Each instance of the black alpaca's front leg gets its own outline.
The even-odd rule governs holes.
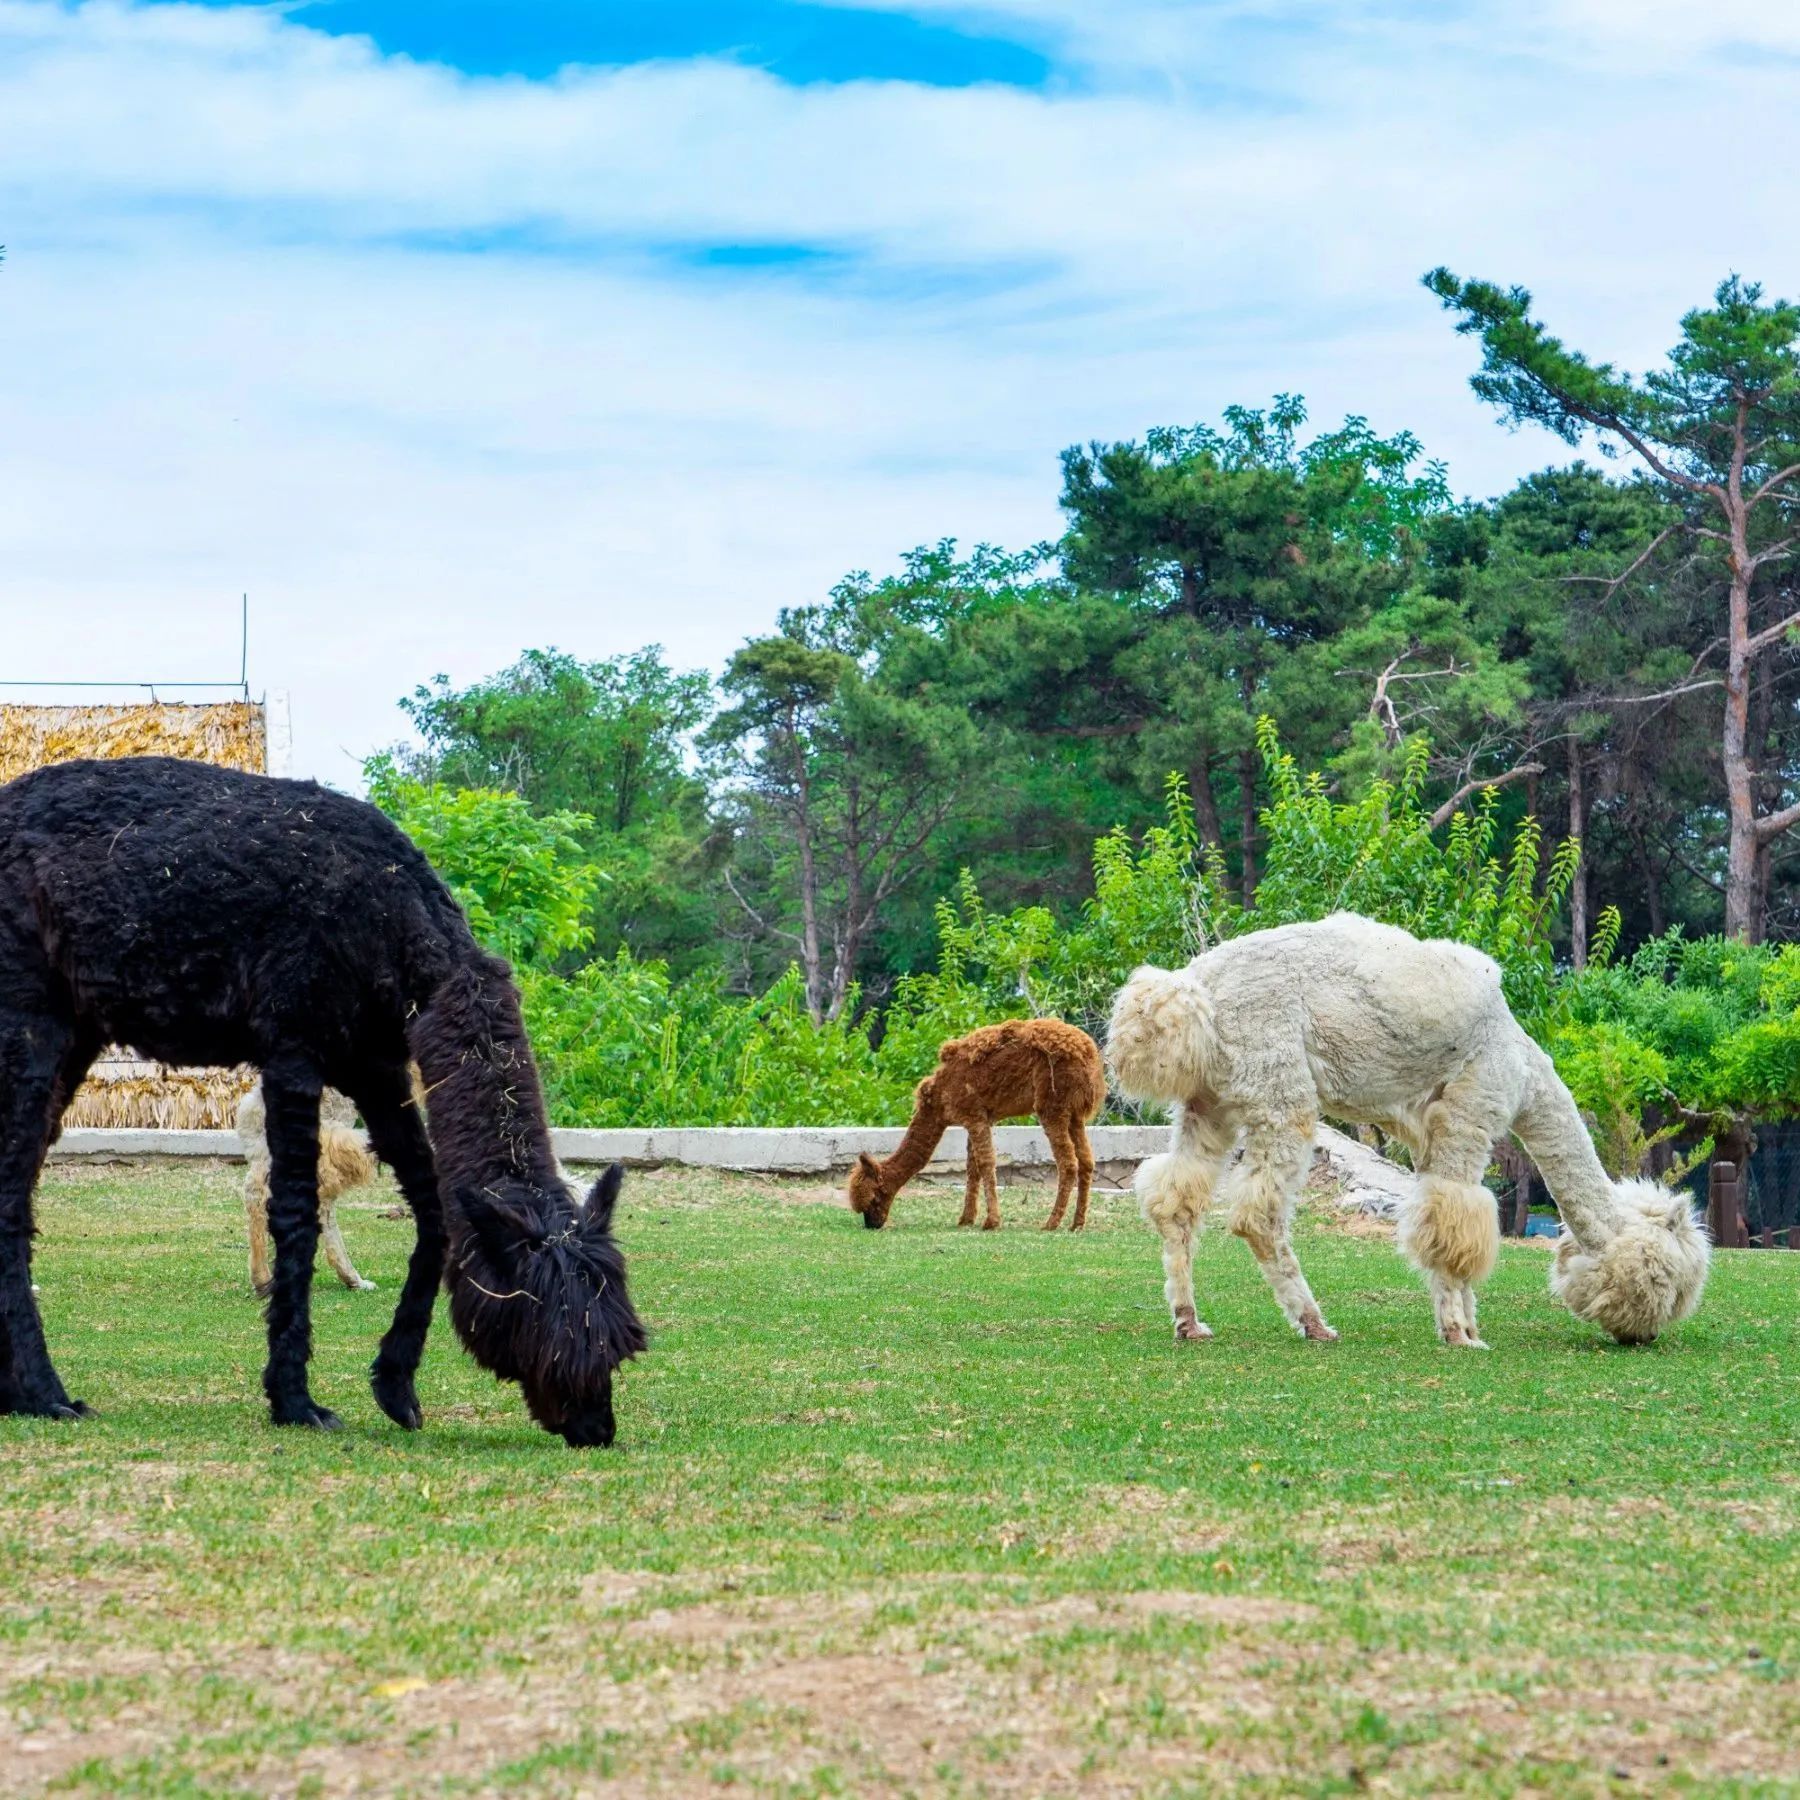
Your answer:
[[[91,1416],[91,1409],[68,1395],[49,1357],[30,1277],[34,1189],[48,1148],[57,1131],[76,1035],[62,1021],[33,1013],[0,1023],[0,1412],[66,1419]]]
[[[444,1269],[446,1238],[438,1180],[425,1126],[404,1071],[394,1071],[354,1094],[376,1153],[392,1169],[415,1219],[416,1239],[394,1317],[371,1368],[371,1387],[378,1404],[387,1416],[407,1429],[419,1429],[423,1422],[415,1382]]]
[[[312,1400],[306,1384],[310,1352],[310,1293],[319,1232],[318,1203],[319,1109],[322,1082],[314,1071],[288,1066],[271,1066],[264,1069],[263,1079],[270,1164],[268,1216],[275,1247],[275,1273],[267,1310],[269,1357],[263,1380],[274,1423],[336,1430],[342,1421]]]

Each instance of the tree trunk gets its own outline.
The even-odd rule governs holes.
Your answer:
[[[1212,757],[1203,749],[1193,760],[1189,775],[1189,786],[1195,809],[1196,821],[1203,841],[1219,849],[1223,849],[1223,830],[1211,773]]]
[[[1582,748],[1579,739],[1572,735],[1569,741],[1569,777],[1568,838],[1577,848],[1578,858],[1570,890],[1571,965],[1578,971],[1585,968],[1588,956],[1588,872],[1585,848],[1586,798],[1584,789]]]
[[[1758,833],[1749,739],[1749,708],[1752,662],[1749,652],[1749,590],[1753,570],[1749,563],[1744,520],[1738,516],[1731,518],[1730,581],[1722,759],[1727,798],[1728,828],[1725,935],[1751,942],[1761,941],[1762,919],[1756,902]]]
[[[1251,748],[1239,753],[1240,805],[1241,889],[1243,905],[1247,908],[1253,907],[1257,882],[1255,840],[1257,819],[1256,790],[1259,762],[1257,750]]]
[[[1640,873],[1644,886],[1651,936],[1661,936],[1667,927],[1662,895],[1662,878],[1653,868],[1641,822],[1632,822],[1630,832]]]
[[[826,980],[820,936],[819,903],[819,883],[812,826],[810,783],[797,731],[789,732],[789,747],[793,762],[796,803],[794,820],[801,875],[801,961],[809,1014],[815,1026],[824,1022],[826,1014]]]

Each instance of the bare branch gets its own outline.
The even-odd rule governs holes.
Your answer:
[[[739,890],[728,866],[723,870],[726,887],[758,928],[770,936],[800,945],[803,941],[799,935],[771,925],[764,918]]]
[[[1720,484],[1701,480],[1677,470],[1652,451],[1642,437],[1615,415],[1604,414],[1578,405],[1568,405],[1568,411],[1597,429],[1617,433],[1660,476],[1689,491],[1708,494],[1723,503],[1726,497]]]
[[[1583,582],[1597,583],[1605,586],[1609,594],[1628,581],[1678,528],[1670,525],[1659,532],[1633,562],[1619,575],[1610,577],[1597,575],[1575,574],[1562,577],[1568,583]]]
[[[1666,840],[1661,840],[1662,848],[1691,875],[1722,895],[1725,891],[1724,885],[1691,862],[1683,852]]]
[[[1778,471],[1762,483],[1749,498],[1746,509],[1756,506],[1759,502],[1773,490],[1789,480],[1800,475],[1800,463],[1794,463]]]
[[[1793,545],[1800,540],[1800,534],[1792,534],[1763,550],[1750,559],[1748,565],[1748,573],[1752,574],[1766,563],[1785,559]]]
[[[1518,765],[1503,774],[1468,781],[1461,787],[1431,815],[1428,828],[1435,829],[1449,822],[1463,801],[1479,791],[1507,786],[1544,772],[1545,765],[1534,762]]]
[[[1666,701],[1681,695],[1723,685],[1723,677],[1714,677],[1706,680],[1686,682],[1671,688],[1641,695],[1582,695],[1581,702],[1582,706],[1605,705],[1632,705]]]
[[[1759,843],[1767,843],[1784,832],[1800,824],[1800,801],[1779,811],[1765,816],[1756,822],[1755,831]]]
[[[1744,648],[1746,655],[1752,657],[1790,633],[1800,629],[1800,612],[1796,612],[1750,637],[1746,642]]]

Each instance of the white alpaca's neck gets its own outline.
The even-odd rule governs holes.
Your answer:
[[[1548,1055],[1526,1039],[1529,1078],[1524,1102],[1512,1129],[1539,1168],[1568,1228],[1585,1250],[1596,1251],[1618,1234],[1621,1216],[1615,1186],[1600,1163],[1588,1131],[1569,1092],[1556,1073]]]

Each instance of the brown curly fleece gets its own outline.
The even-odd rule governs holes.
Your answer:
[[[915,1114],[897,1151],[883,1163],[864,1152],[850,1173],[849,1202],[870,1230],[881,1228],[900,1189],[927,1163],[947,1127],[963,1126],[968,1134],[966,1197],[959,1225],[974,1223],[978,1191],[986,1190],[985,1230],[1000,1226],[991,1129],[997,1121],[1035,1114],[1048,1137],[1058,1170],[1058,1193],[1044,1229],[1058,1229],[1073,1191],[1077,1196],[1071,1231],[1084,1226],[1094,1164],[1085,1125],[1099,1113],[1106,1096],[1106,1077],[1099,1047],[1084,1031],[1058,1019],[1013,1020],[979,1029],[941,1046],[938,1068],[916,1090]]]

